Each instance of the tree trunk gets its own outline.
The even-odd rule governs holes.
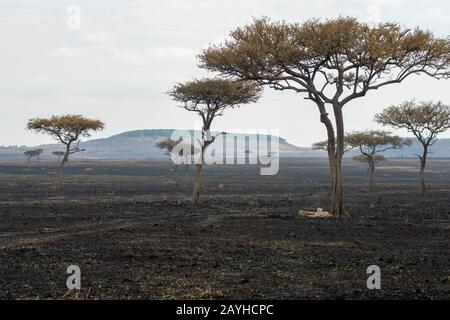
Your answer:
[[[333,161],[332,172],[333,176],[332,181],[332,214],[338,217],[342,217],[344,213],[343,193],[342,178],[342,160],[344,152],[344,125],[343,120],[342,107],[337,103],[333,104],[333,108],[336,124],[336,149],[333,156]]]
[[[201,148],[201,158],[200,163],[196,164],[197,169],[193,192],[192,201],[194,205],[198,205],[200,201],[201,178],[204,161],[204,159],[205,148],[204,144]]]
[[[200,164],[196,164],[197,168],[196,178],[195,180],[193,194],[192,201],[194,205],[200,204],[199,203],[200,193],[201,181],[201,177],[203,166],[203,162]]]
[[[341,161],[334,157],[333,161],[333,165],[331,168],[332,179],[331,202],[331,213],[335,216],[342,217],[343,213],[343,193],[342,182],[341,165]]]
[[[59,170],[59,189],[62,191],[64,188],[64,174],[63,172],[64,166],[69,160],[68,161],[70,146],[69,144],[67,147],[66,153],[60,163]]]
[[[344,214],[343,199],[342,174],[341,166],[344,149],[344,129],[342,111],[342,107],[337,103],[333,104],[333,109],[336,121],[336,129],[337,133],[336,137],[333,125],[329,118],[324,104],[318,99],[315,100],[320,112],[320,121],[325,125],[327,132],[327,148],[329,161],[331,181],[332,188],[331,189],[331,213],[336,216],[340,217]]]
[[[63,190],[64,186],[64,173],[63,175],[64,162],[61,162],[58,170],[59,186],[59,190]]]
[[[374,180],[375,164],[373,163],[369,163],[369,192],[373,192],[373,184]]]
[[[420,188],[422,196],[425,196],[426,191],[425,176],[425,170],[427,158],[428,151],[426,146],[424,149],[422,157],[420,157]]]

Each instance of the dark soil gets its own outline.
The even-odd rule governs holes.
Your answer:
[[[377,167],[377,191],[371,195],[367,191],[367,171],[362,165],[349,161],[345,163],[346,208],[350,217],[342,219],[326,218],[318,219],[298,217],[298,210],[328,209],[329,200],[328,169],[326,160],[282,160],[279,175],[261,177],[257,166],[210,166],[204,170],[203,203],[197,207],[192,206],[189,199],[195,169],[179,170],[177,185],[174,172],[167,163],[153,161],[77,161],[67,166],[64,192],[58,191],[53,163],[41,163],[30,166],[20,163],[0,162],[0,299],[96,299],[100,298],[141,299],[348,299],[386,298],[449,299],[450,295],[450,160],[431,160],[428,172],[428,195],[424,198],[418,193],[417,176],[418,164],[416,160],[391,160]],[[82,292],[68,291],[66,268],[73,264],[80,266],[82,274]],[[366,268],[377,264],[381,269],[381,290],[368,290]]]

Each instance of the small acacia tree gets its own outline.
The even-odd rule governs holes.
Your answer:
[[[190,160],[189,158],[193,155],[198,151],[193,145],[184,143],[182,138],[177,139],[179,140],[174,140],[170,138],[167,138],[163,140],[156,143],[156,147],[162,150],[165,150],[165,155],[168,156],[170,161],[174,168],[175,172],[175,183],[178,184],[178,168],[180,163],[184,163],[185,170],[187,171]]]
[[[411,144],[411,139],[402,139],[401,137],[392,135],[390,132],[377,130],[368,130],[366,131],[358,132],[356,131],[346,135],[346,142],[353,148],[358,148],[361,154],[353,158],[354,160],[367,163],[369,171],[369,191],[373,192],[373,183],[376,163],[386,160],[380,153],[393,149],[400,149]]]
[[[61,161],[61,159],[65,154],[65,152],[63,151],[53,151],[52,154],[58,157],[58,163],[62,162]]]
[[[200,195],[201,177],[205,156],[205,151],[215,140],[217,136],[213,136],[210,129],[213,121],[215,118],[223,115],[226,109],[238,107],[243,104],[253,103],[257,102],[260,96],[261,88],[257,83],[246,81],[235,81],[217,78],[211,79],[199,79],[184,83],[178,84],[168,93],[174,100],[183,104],[182,106],[185,110],[196,113],[201,117],[202,121],[200,148],[200,158],[196,164],[197,170],[192,199],[194,204],[198,204]]]
[[[311,146],[313,150],[321,150],[328,151],[328,141],[324,140],[326,141],[315,142],[317,143],[312,144],[312,146]],[[344,153],[345,153],[353,149],[353,147],[348,144],[346,140],[346,138],[344,138]]]
[[[102,121],[85,118],[80,115],[65,115],[61,116],[53,116],[50,118],[38,118],[30,119],[27,124],[27,129],[40,133],[48,134],[64,145],[65,145],[66,149],[60,162],[59,173],[61,186],[62,188],[63,174],[63,167],[69,160],[70,155],[75,153],[84,151],[84,149],[79,148],[80,139],[83,137],[90,137],[92,131],[98,131],[104,129],[104,123],[100,122]]]
[[[332,189],[332,213],[340,217],[343,213],[343,195],[341,171],[341,163],[344,150],[344,126],[343,107],[353,100],[363,97],[370,91],[392,84],[400,83],[411,75],[423,74],[436,78],[448,78],[450,74],[450,40],[446,38],[437,38],[429,31],[405,29],[394,23],[385,23],[372,26],[352,18],[341,17],[337,19],[322,21],[315,19],[301,24],[282,22],[273,22],[266,18],[254,20],[251,24],[238,29],[230,34],[230,39],[219,45],[212,45],[200,54],[200,66],[225,76],[246,80],[252,80],[277,90],[291,90],[302,94],[316,105],[320,114],[320,120],[326,128],[328,137],[327,146],[331,175]]]
[[[375,116],[375,119],[378,123],[398,129],[405,129],[413,134],[423,146],[423,150],[422,154],[417,155],[420,160],[420,187],[422,195],[425,195],[426,190],[425,179],[425,169],[430,146],[434,144],[438,135],[450,128],[450,107],[441,103],[425,102],[407,101],[398,106],[391,106]]]
[[[36,157],[39,161],[39,156],[43,153],[43,149],[31,149],[33,150],[28,150],[23,153],[27,160],[28,165],[29,164],[32,158]]]

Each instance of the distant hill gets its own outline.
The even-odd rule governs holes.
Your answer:
[[[107,159],[134,158],[154,158],[165,157],[164,152],[159,149],[155,146],[156,143],[170,137],[175,129],[152,129],[148,130],[140,130],[130,131],[115,135],[108,138],[90,140],[80,143],[80,147],[87,150],[76,154],[73,156],[80,158]],[[287,157],[297,157],[303,154],[310,152],[310,148],[300,148],[288,143],[285,139],[279,137],[281,155]],[[23,152],[34,147],[29,147],[22,146],[18,147],[0,147],[0,160],[4,160],[23,159]],[[60,143],[37,146],[45,151],[40,158],[45,159],[54,158],[52,152],[58,150],[63,150],[63,146]],[[228,133],[236,137],[239,152],[245,151],[245,139],[246,135],[240,134]],[[233,146],[227,146],[227,152],[234,152]],[[217,145],[217,150],[221,152],[222,146]]]
[[[423,148],[419,141],[416,139],[412,139],[413,142],[412,145],[407,148],[402,149],[398,150],[390,150],[385,152],[384,155],[387,157],[416,157],[416,154],[422,154]],[[435,143],[429,150],[429,157],[442,158],[450,158],[450,139],[438,139]]]
[[[75,157],[82,158],[105,159],[138,158],[157,158],[164,157],[164,153],[155,146],[156,143],[171,136],[174,129],[151,129],[147,130],[140,130],[130,131],[115,135],[108,138],[89,140],[80,144],[80,147],[85,148],[85,152],[77,153]],[[286,139],[279,137],[280,145],[280,157],[327,157],[326,152],[322,151],[315,151],[308,147],[298,147],[289,143]],[[12,146],[8,147],[0,147],[0,160],[13,160],[24,159],[23,151],[38,147],[17,146]],[[399,150],[389,150],[383,154],[387,157],[415,157],[415,154],[421,154],[421,146],[418,141],[414,139],[413,143],[410,147]],[[434,146],[430,149],[430,157],[445,158],[450,157],[450,139],[442,139],[437,141]],[[54,159],[55,157],[50,153],[57,150],[62,150],[63,146],[59,144],[49,144],[37,146],[45,151],[40,157],[44,159]],[[236,135],[236,139],[239,152],[243,153],[245,146],[245,134],[229,134]],[[357,151],[347,152],[346,157],[350,157],[356,155]],[[227,146],[227,154],[234,151],[233,146]],[[221,151],[221,146],[217,146],[217,150]]]

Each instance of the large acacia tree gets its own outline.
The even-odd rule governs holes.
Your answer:
[[[219,45],[212,45],[199,55],[200,66],[225,76],[246,80],[253,80],[277,90],[291,90],[302,94],[316,105],[320,114],[320,121],[326,126],[328,141],[328,152],[332,185],[332,214],[339,216],[343,214],[343,194],[341,174],[341,163],[344,150],[344,126],[343,107],[353,100],[363,97],[370,91],[392,84],[400,83],[408,77],[415,74],[422,74],[437,78],[445,78],[449,77],[450,53],[450,40],[436,37],[430,32],[418,29],[406,29],[394,23],[385,23],[372,26],[352,18],[341,17],[337,19],[324,21],[310,20],[303,23],[272,22],[267,18],[258,19],[246,26],[239,28],[230,34],[230,39]]]
[[[420,188],[423,196],[426,191],[425,176],[425,170],[429,149],[435,142],[438,135],[444,132],[450,128],[450,107],[440,102],[435,103],[431,102],[423,102],[407,101],[397,106],[391,106],[375,116],[375,119],[378,123],[398,129],[405,129],[413,134],[419,141],[423,148],[422,154],[418,154],[420,161]]]
[[[378,130],[367,130],[365,131],[356,131],[346,135],[346,141],[349,146],[359,149],[360,155],[354,157],[353,159],[360,162],[367,163],[369,171],[369,191],[373,191],[373,183],[376,163],[385,160],[385,157],[380,153],[382,153],[388,150],[396,149],[400,149],[411,144],[411,139],[404,139],[398,136],[392,135],[390,132]]]
[[[211,79],[200,79],[178,84],[168,93],[175,101],[182,103],[182,108],[188,111],[196,113],[202,118],[202,125],[200,147],[200,158],[196,164],[197,170],[192,199],[194,204],[198,204],[200,195],[201,177],[205,156],[205,151],[215,140],[217,135],[213,136],[210,130],[212,123],[215,118],[223,115],[226,109],[239,107],[239,105],[257,102],[260,96],[261,88],[257,83],[248,81],[235,81],[217,78]]]
[[[104,129],[104,123],[98,120],[89,119],[81,116],[82,115],[64,115],[62,116],[53,116],[50,118],[38,118],[30,119],[27,124],[27,129],[37,132],[50,135],[65,146],[65,151],[60,162],[59,173],[61,186],[62,188],[63,171],[63,167],[69,160],[69,156],[75,153],[84,151],[84,149],[79,148],[80,139],[84,137],[88,137],[91,135],[91,131],[98,131]]]

